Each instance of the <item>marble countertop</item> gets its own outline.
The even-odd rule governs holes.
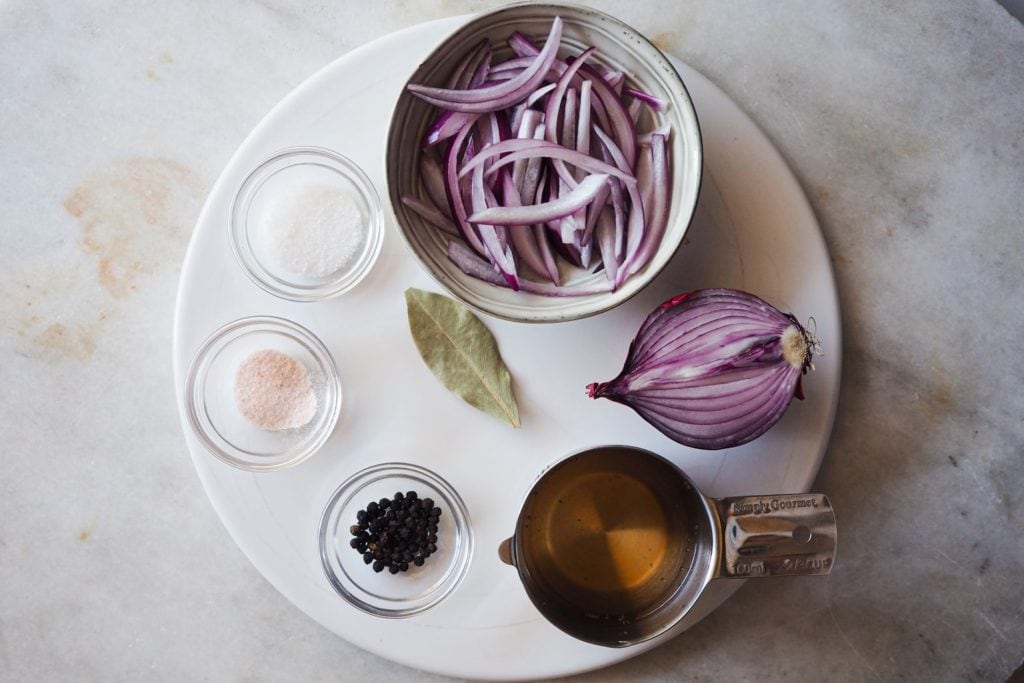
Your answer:
[[[208,502],[187,455],[175,405],[170,359],[172,313],[181,259],[205,196],[233,151],[268,109],[311,73],[352,48],[403,26],[492,6],[475,1],[305,3],[268,0],[256,3],[43,3],[11,2],[0,9],[0,156],[8,169],[0,186],[0,353],[0,438],[5,456],[0,499],[0,680],[439,680],[364,653],[323,629],[280,596],[234,546]],[[738,680],[1004,680],[1024,659],[1024,397],[1024,361],[1016,346],[1024,335],[1024,107],[1024,27],[996,3],[753,3],[665,2],[599,3],[714,80],[760,124],[791,164],[814,206],[833,257],[844,319],[843,382],[835,431],[815,489],[828,493],[840,512],[840,561],[827,580],[781,580],[744,588],[701,624],[662,648],[584,678],[597,681]]]

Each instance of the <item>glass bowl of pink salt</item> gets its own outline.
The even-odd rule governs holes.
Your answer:
[[[233,250],[242,269],[261,288],[284,299],[295,301],[315,301],[339,295],[355,287],[369,272],[379,256],[383,239],[383,212],[379,196],[373,184],[359,166],[345,156],[324,148],[302,147],[283,150],[258,165],[240,185],[231,209],[230,230]]]
[[[307,329],[296,323],[280,318],[264,316],[244,318],[225,325],[209,337],[197,351],[187,373],[185,393],[187,419],[196,437],[209,452],[227,464],[250,471],[266,471],[295,465],[314,454],[329,438],[338,420],[342,397],[341,384],[334,360],[322,342]]]

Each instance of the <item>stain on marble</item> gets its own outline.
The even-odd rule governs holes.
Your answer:
[[[946,416],[957,407],[954,399],[955,389],[949,377],[939,364],[932,362],[929,367],[930,375],[925,386],[926,390],[922,397],[926,414],[930,421],[938,421]]]
[[[667,53],[672,53],[674,46],[681,42],[680,37],[677,31],[671,30],[653,34],[649,36],[650,41],[659,49]]]
[[[85,178],[67,195],[62,208],[77,221],[77,230],[53,244],[53,248],[41,250],[39,259],[20,261],[0,282],[0,329],[11,337],[16,355],[49,363],[86,362],[94,355],[109,323],[119,318],[120,304],[136,290],[146,278],[166,267],[179,265],[202,196],[203,184],[193,170],[171,160],[158,158],[137,158],[118,161]]]
[[[64,361],[86,361],[94,354],[101,324],[112,312],[107,307],[110,298],[96,286],[92,290],[81,284],[92,279],[92,269],[89,262],[79,257],[79,263],[67,264],[21,262],[9,277],[0,282],[0,329],[12,337],[15,355],[52,363]]]
[[[69,327],[62,323],[56,322],[50,324],[41,332],[35,335],[32,340],[34,346],[39,353],[55,358],[66,358],[78,360],[85,360],[91,357],[95,351],[97,330],[95,325],[73,325]]]
[[[91,529],[84,529],[79,533],[78,537],[78,541],[83,543],[88,541],[91,536]]]
[[[183,246],[188,233],[183,217],[175,211],[184,203],[180,199],[197,197],[201,187],[195,172],[172,160],[156,158],[137,158],[120,162],[91,176],[73,190],[64,203],[65,210],[79,221],[81,232],[79,241],[82,249],[96,258],[98,282],[115,298],[123,298],[134,292],[141,277],[154,272],[167,258],[168,253],[177,253]]]
[[[154,83],[162,83],[166,80],[159,72],[159,68],[173,63],[174,59],[170,52],[163,51],[153,59],[150,66],[144,69],[143,73],[146,79]]]

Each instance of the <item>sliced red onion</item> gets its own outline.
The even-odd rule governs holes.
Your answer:
[[[667,124],[665,124],[648,133],[645,133],[637,136],[638,144],[642,146],[650,146],[652,135],[661,135],[666,138],[666,142],[669,138],[671,129]]]
[[[449,205],[445,188],[444,174],[436,160],[430,154],[423,154],[421,158],[420,169],[424,187],[429,198],[439,212],[448,218],[451,224],[451,210]]]
[[[589,81],[584,81],[579,92],[579,120],[575,143],[576,150],[582,153],[589,154],[591,146],[591,114],[592,108],[591,99],[593,82]]]
[[[490,267],[488,263],[479,257],[461,243],[454,241],[448,241],[448,254],[453,263],[468,275],[485,281],[498,286],[509,287],[508,283]],[[519,282],[521,291],[544,296],[566,297],[602,294],[611,291],[611,286],[607,283],[569,288],[523,279]]]
[[[636,179],[628,172],[592,157],[549,142],[532,140],[508,140],[499,144],[520,147],[520,151],[513,151],[508,153],[487,171],[487,175],[493,175],[499,169],[519,159],[539,156],[567,163],[593,173],[600,173],[613,176],[621,180],[627,185],[636,185]],[[493,150],[499,145],[495,145],[478,154],[459,174],[464,175],[488,158],[496,155]],[[559,174],[567,183],[576,184],[568,171],[567,175]],[[558,165],[554,162],[553,166],[557,171]]]
[[[485,248],[476,233],[475,228],[466,221],[468,214],[465,207],[462,191],[458,183],[457,164],[459,150],[467,140],[475,122],[476,114],[473,119],[459,131],[449,147],[445,161],[445,188],[453,219],[457,227],[471,247],[481,255],[485,253]]]
[[[532,139],[538,126],[542,119],[541,113],[535,110],[527,109],[521,113],[518,123],[514,123],[513,127],[517,132],[517,139]],[[513,166],[512,177],[515,187],[521,190],[526,169],[528,164],[527,160],[519,160]]]
[[[422,147],[428,147],[448,139],[455,135],[474,120],[477,115],[459,112],[446,111],[436,118],[424,137]]]
[[[525,169],[520,187],[520,194],[521,204],[534,201],[535,194],[540,177],[542,157],[534,157],[526,161]],[[544,135],[544,126],[541,122],[534,131],[533,139],[543,139]]]
[[[580,236],[580,246],[587,246],[591,240],[597,223],[603,209],[606,205],[610,188],[616,181],[609,181],[600,188],[595,198],[586,211],[586,218],[583,229]]]
[[[491,52],[492,48],[488,40],[483,39],[466,56],[457,66],[448,82],[448,88],[454,88],[461,89],[469,87],[470,81],[480,62]]]
[[[617,72],[606,72],[603,76],[608,84],[617,94],[621,96],[623,91],[623,86],[625,82],[625,76],[623,72]]]
[[[453,228],[463,237],[449,251],[460,259],[459,267],[489,282],[546,295],[574,295],[614,290],[649,261],[663,236],[670,188],[654,189],[651,148],[660,144],[659,160],[667,153],[667,146],[648,133],[639,137],[627,105],[635,108],[652,102],[649,95],[634,89],[624,101],[625,75],[588,64],[594,49],[558,58],[562,22],[556,19],[542,48],[516,32],[508,40],[517,57],[494,64],[491,45],[483,40],[460,64],[444,89],[409,86],[409,92],[442,108],[424,138],[424,146],[435,146],[443,160],[439,167],[427,150],[421,152],[423,192],[405,199],[409,209],[450,234]],[[594,272],[604,267],[607,281],[598,287],[561,286],[559,257],[572,266]],[[549,278],[551,285],[528,279],[536,276]],[[637,170],[643,171],[645,183],[638,185]]]
[[[646,213],[644,205],[635,183],[625,188],[629,196],[630,208],[625,227],[625,237],[624,254],[622,260],[623,266],[618,272],[616,287],[620,286],[631,273],[628,267],[633,262],[643,242],[643,238],[646,231]],[[600,127],[594,127],[594,132],[600,140],[607,154],[620,169],[627,168],[628,162],[623,153]]]
[[[517,152],[527,152],[542,149],[553,149],[559,147],[544,140],[529,138],[518,138],[513,140],[505,140],[487,147],[467,162],[460,170],[458,174],[461,179],[468,176],[479,166],[484,164],[493,158],[506,154]]]
[[[402,196],[401,201],[425,220],[449,234],[455,236],[460,236],[459,232],[450,218],[444,215],[433,206],[411,196]]]
[[[538,275],[544,276],[547,270],[546,265],[540,253],[540,249],[537,243],[535,234],[529,225],[512,227],[509,231],[509,237],[516,254],[526,266],[533,270]],[[509,173],[502,174],[504,196],[509,206],[521,206],[519,191]]]
[[[627,267],[629,274],[635,273],[649,261],[660,243],[668,222],[669,212],[669,190],[672,181],[668,164],[665,136],[653,135],[650,149],[652,160],[652,194],[649,204],[647,227],[640,246]]]
[[[627,112],[629,117],[635,126],[638,122],[643,109],[643,104],[638,100],[634,100],[627,106]]]
[[[619,141],[631,162],[635,156],[635,148],[631,148],[629,140],[635,136],[635,123],[629,117],[616,91],[594,70],[587,65],[583,65],[572,79],[572,84],[579,86],[585,78],[592,80],[596,96],[593,100],[593,109],[600,125],[613,132],[614,137]],[[518,55],[538,55],[539,49],[530,41],[516,31],[509,39],[509,44]],[[561,75],[570,67],[567,63],[555,58],[551,68]],[[605,99],[611,109],[606,109]]]
[[[549,124],[547,134],[547,139],[552,142],[558,142],[558,128],[557,123],[560,119],[560,109],[572,79],[585,64],[586,59],[595,52],[595,48],[588,48],[562,73],[553,92],[549,97],[545,111],[545,119]]]
[[[752,294],[730,289],[710,289],[684,294],[667,301],[648,316],[631,345],[620,376],[608,382],[590,384],[587,389],[592,398],[602,397],[627,405],[669,438],[697,449],[719,449],[737,446],[755,439],[777,423],[799,390],[801,376],[810,368],[813,354],[819,350],[818,340],[790,315],[784,314]]]
[[[571,216],[574,212],[592,202],[608,179],[609,175],[593,174],[586,177],[573,191],[561,196],[557,199],[543,203],[524,206],[511,206],[487,208],[476,212],[467,219],[472,223],[483,223],[495,225],[522,225],[539,223]],[[482,170],[478,170],[474,175],[474,181],[478,173],[482,178]]]
[[[534,234],[546,273],[553,284],[558,287],[561,283],[561,278],[554,252],[551,247],[547,230],[543,225],[538,225],[533,227]]]
[[[474,221],[479,231],[480,238],[491,261],[499,270],[506,281],[513,290],[519,290],[518,279],[513,256],[510,249],[500,240],[493,224],[478,222]],[[473,210],[477,213],[486,209],[487,205],[483,179],[483,168],[479,166],[472,176],[471,190]]]
[[[538,102],[555,89],[556,85],[555,83],[551,83],[534,91],[526,100],[526,105],[529,107]]]
[[[533,64],[514,78],[489,87],[483,87],[471,89],[445,89],[409,84],[407,87],[410,92],[431,104],[456,111],[479,113],[495,111],[502,109],[523,99],[542,82],[556,57],[562,33],[562,20],[557,16],[552,23],[551,29],[543,49],[538,54]]]
[[[610,284],[615,285],[619,265],[615,243],[615,220],[610,209],[606,207],[601,212],[596,222],[595,235],[607,278]]]
[[[656,111],[663,111],[666,105],[661,99],[647,92],[628,87],[624,87],[623,93],[632,97],[646,104]]]

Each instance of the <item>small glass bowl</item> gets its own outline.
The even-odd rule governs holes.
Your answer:
[[[236,195],[231,209],[230,226],[232,248],[244,272],[261,288],[283,299],[302,302],[322,300],[349,291],[368,274],[380,254],[383,238],[383,212],[379,196],[372,182],[356,164],[342,155],[327,149],[312,147],[297,147],[281,151],[257,166],[242,183]],[[355,253],[341,268],[322,277],[305,276],[283,271],[275,262],[271,219],[275,206],[299,196],[300,191],[314,187],[340,191],[352,196],[362,216],[364,233]]]
[[[431,608],[453,592],[467,573],[472,554],[473,538],[467,509],[457,492],[441,477],[417,465],[400,463],[386,463],[373,466],[356,473],[338,488],[325,508],[319,530],[320,555],[325,575],[338,594],[354,607],[379,617],[392,618],[408,617]],[[387,569],[377,574],[350,545],[350,527],[356,523],[357,512],[380,498],[393,498],[395,493],[415,491],[420,498],[432,498],[442,512],[437,535],[437,551],[428,557],[422,567],[410,566],[408,571],[392,575]]]
[[[208,338],[197,351],[187,373],[185,394],[187,418],[198,439],[215,456],[227,464],[249,471],[267,471],[295,465],[315,453],[329,438],[338,420],[342,398],[340,379],[333,359],[324,344],[304,327],[284,319],[266,316],[244,318],[225,325]],[[239,412],[234,393],[235,376],[239,366],[250,354],[265,349],[277,350],[303,364],[309,373],[317,401],[315,416],[303,427],[277,431],[263,430],[249,423]]]

